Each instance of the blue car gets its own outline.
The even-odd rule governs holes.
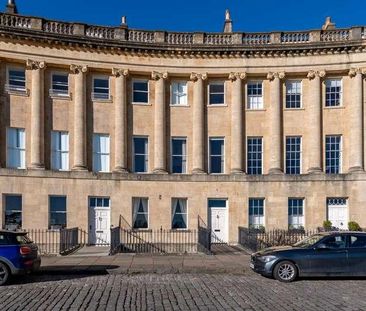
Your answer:
[[[27,273],[39,270],[41,262],[37,245],[30,240],[26,232],[18,232],[4,231],[0,230],[0,286],[6,283],[12,275],[26,274]]]

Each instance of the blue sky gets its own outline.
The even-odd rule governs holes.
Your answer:
[[[127,0],[16,0],[20,14],[40,16],[51,19],[56,19],[68,21],[76,21],[93,24],[108,25],[119,25],[121,16],[127,15],[129,28],[159,30],[182,31],[209,31],[213,32],[222,31],[225,8],[230,9],[234,25],[234,31],[251,32],[289,30],[319,29],[323,23],[326,16],[331,16],[338,28],[360,25],[366,25],[366,17],[365,10],[366,0],[249,0],[185,0],[181,1],[173,0],[137,0],[133,1]],[[0,0],[2,10],[8,0]]]

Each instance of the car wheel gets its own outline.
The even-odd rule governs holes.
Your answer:
[[[7,267],[4,263],[0,262],[0,286],[4,284],[8,281],[10,274],[8,267]]]
[[[282,261],[277,264],[274,269],[274,276],[278,281],[285,282],[291,282],[295,280],[297,276],[297,268],[294,263],[293,263],[289,261]]]

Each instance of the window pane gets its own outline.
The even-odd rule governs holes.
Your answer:
[[[50,213],[49,226],[52,228],[65,228],[66,226],[66,197],[64,196],[51,196],[49,199],[49,209]]]
[[[58,93],[63,93],[67,94],[68,92],[68,75],[66,74],[53,74],[52,77],[52,90],[57,92]]]
[[[250,174],[262,174],[262,138],[248,138],[248,142],[247,144],[248,148],[247,153],[247,173]]]
[[[325,157],[326,167],[326,173],[329,174],[339,174],[341,171],[341,156],[342,152],[341,149],[341,136],[326,136],[326,153]]]
[[[286,174],[300,174],[301,172],[301,137],[286,137]]]
[[[223,173],[224,171],[224,140],[222,139],[210,139],[210,173]]]
[[[22,225],[22,198],[21,196],[13,195],[6,195],[5,198],[5,218],[4,225],[5,229],[10,230],[12,230],[21,229]]]
[[[133,198],[133,228],[138,229],[147,229],[148,227],[148,199],[144,198]]]
[[[25,89],[26,84],[25,75],[25,70],[23,69],[10,69],[8,75],[9,73],[9,86],[16,88],[23,89]]]
[[[172,229],[186,229],[187,227],[187,205],[186,199],[173,199],[172,202],[173,206],[172,207]]]

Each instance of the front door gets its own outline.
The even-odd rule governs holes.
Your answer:
[[[89,209],[89,244],[100,246],[105,246],[110,244],[110,209],[109,202],[110,202],[109,198],[90,198]]]
[[[344,198],[334,198],[332,199],[328,199],[327,205],[328,213],[328,220],[332,222],[332,226],[338,228],[338,229],[347,230],[348,226],[348,219],[347,204],[347,200]]]
[[[226,200],[222,199],[218,200],[219,199],[210,199],[208,203],[209,203],[209,224],[211,228],[211,243],[228,243],[228,222]]]

